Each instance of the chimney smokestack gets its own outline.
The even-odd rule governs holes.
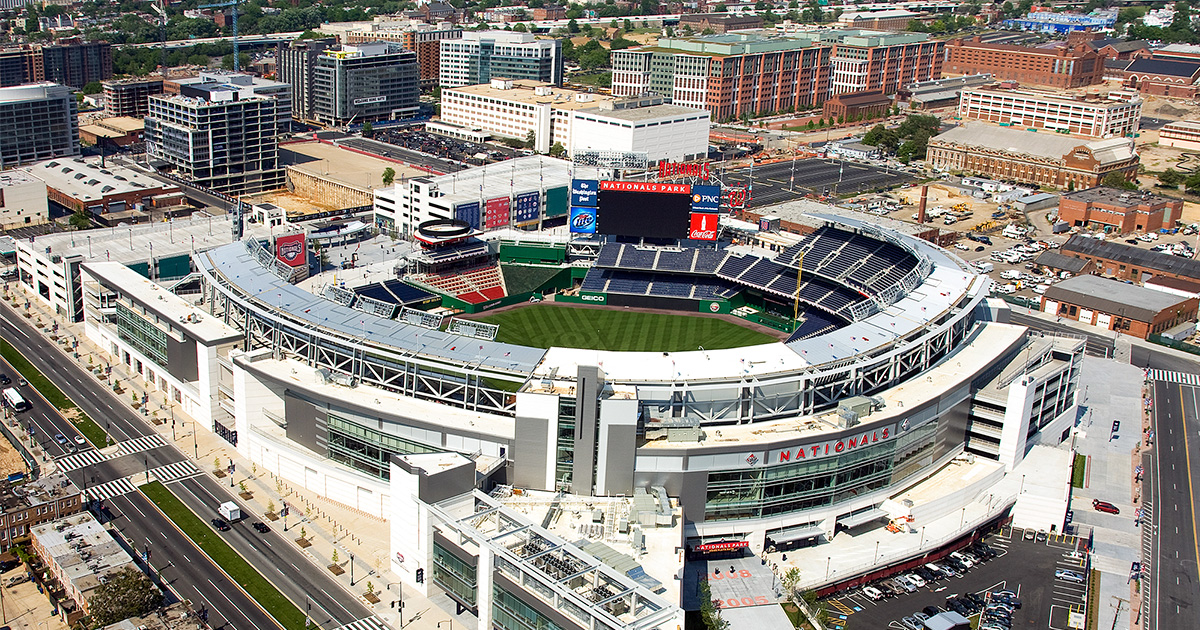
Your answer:
[[[928,190],[928,185],[922,185],[921,195],[918,213],[918,223],[923,224],[927,222],[926,213]]]

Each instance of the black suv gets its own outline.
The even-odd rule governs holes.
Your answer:
[[[219,531],[229,531],[231,528],[228,522],[222,519],[218,518],[212,518],[211,521],[213,527]]]
[[[265,524],[261,522],[254,522],[253,525],[254,529],[260,533],[266,533],[270,532],[270,528]]]

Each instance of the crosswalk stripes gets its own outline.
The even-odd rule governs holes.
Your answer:
[[[150,475],[161,483],[166,483],[179,480],[200,474],[200,471],[191,461],[185,460],[154,468],[149,471]]]
[[[94,449],[90,449],[81,452],[65,456],[56,460],[58,469],[63,472],[67,472],[105,461],[111,457]]]
[[[1188,385],[1200,386],[1200,375],[1191,373],[1172,371],[1157,369],[1147,369],[1146,379],[1154,381],[1161,381],[1177,383]]]
[[[162,447],[167,445],[166,441],[160,436],[156,434],[144,436],[123,441],[118,443],[118,448],[122,455],[129,455],[144,451]]]
[[[386,625],[376,617],[372,616],[351,622],[336,629],[339,630],[390,630],[390,626]]]
[[[136,488],[130,479],[127,477],[89,487],[85,489],[85,493],[90,500],[96,500],[103,501],[115,496],[118,496],[134,492]]]

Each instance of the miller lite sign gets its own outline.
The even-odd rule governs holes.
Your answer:
[[[691,213],[690,220],[689,239],[713,241],[717,240],[718,224],[718,215],[715,213]]]
[[[276,256],[278,260],[291,267],[301,267],[307,265],[306,246],[306,238],[304,233],[276,237],[275,245],[276,249]]]

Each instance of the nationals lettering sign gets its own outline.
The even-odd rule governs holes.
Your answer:
[[[299,267],[307,265],[306,246],[306,238],[304,233],[295,234],[277,237],[275,245],[276,249],[276,256],[278,260],[291,267]]]
[[[659,173],[658,177],[661,179],[677,177],[696,177],[706,180],[710,179],[711,172],[708,163],[691,164],[685,163],[659,162]]]
[[[718,226],[718,215],[715,213],[691,213],[690,220],[689,239],[713,241],[717,240]]]
[[[600,182],[600,190],[605,191],[646,192],[678,194],[690,194],[692,188],[687,184],[676,184],[647,182],[625,181],[610,181],[606,180]]]
[[[884,426],[868,429],[839,439],[776,450],[769,451],[764,465],[774,465],[790,463],[798,461],[807,461],[837,455],[895,438],[897,434],[897,425],[892,424]]]

